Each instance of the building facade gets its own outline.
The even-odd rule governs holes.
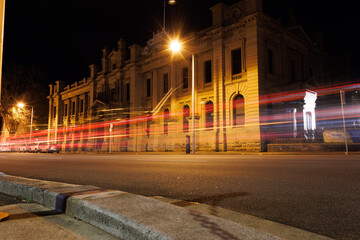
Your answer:
[[[315,82],[321,84],[326,77],[324,71],[327,59],[321,48],[313,43],[300,26],[286,27],[276,20],[264,13],[261,0],[243,0],[231,6],[220,3],[210,8],[212,15],[212,27],[186,35],[190,51],[182,52],[182,56],[173,54],[168,51],[168,35],[164,32],[157,33],[148,41],[146,46],[129,45],[130,57],[126,58],[125,39],[120,39],[116,50],[109,51],[106,47],[102,51],[101,66],[91,65],[89,77],[70,85],[66,85],[60,81],[50,85],[49,104],[49,137],[59,143],[64,151],[185,151],[192,138],[192,66],[194,66],[195,98],[195,143],[197,151],[260,151],[265,149],[268,141],[265,137],[267,129],[261,126],[262,119],[270,115],[269,108],[273,109],[278,108],[263,102],[263,96],[296,88],[307,87]],[[301,114],[303,99],[299,99],[296,107]],[[194,65],[191,56],[190,52],[194,54]]]

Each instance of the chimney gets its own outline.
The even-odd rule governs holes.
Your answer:
[[[118,42],[118,46],[119,60],[118,62],[119,66],[123,66],[125,61],[126,54],[126,50],[125,46],[126,48],[125,40],[122,36],[121,38]]]
[[[102,73],[105,74],[108,70],[108,65],[107,56],[109,53],[109,51],[107,47],[105,47],[102,51],[103,55],[102,60]]]
[[[245,0],[246,15],[249,15],[258,12],[263,12],[263,0]]]
[[[212,26],[214,27],[218,27],[223,25],[224,19],[224,11],[225,5],[222,3],[218,3],[220,4],[215,5],[209,9],[212,11]]]
[[[135,61],[139,58],[141,54],[142,48],[140,45],[135,44],[133,45],[132,45],[129,47],[130,51],[130,57],[131,61]]]
[[[94,64],[93,64],[89,66],[90,70],[90,79],[95,79],[97,75],[98,71],[98,66]]]

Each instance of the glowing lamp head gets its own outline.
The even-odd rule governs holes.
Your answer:
[[[24,103],[20,102],[16,105],[20,108],[23,108],[25,106]]]
[[[176,39],[177,40],[173,40],[170,44],[170,49],[174,52],[179,52],[181,48],[181,46],[180,42]]]
[[[174,0],[169,0],[168,3],[169,5],[173,5],[177,2]]]

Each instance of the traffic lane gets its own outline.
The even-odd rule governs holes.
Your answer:
[[[56,159],[48,160],[44,159],[52,156],[38,156],[30,161],[31,169],[24,172],[32,175],[53,180],[84,184],[91,184],[103,187],[112,188],[144,195],[157,195],[186,200],[202,202],[265,218],[336,238],[346,237],[350,238],[360,234],[356,229],[360,229],[355,219],[359,219],[360,214],[357,208],[359,183],[359,162],[357,156],[344,157],[338,156],[221,156],[217,158],[212,155],[192,157],[182,156],[150,156],[82,155],[65,155],[63,160]]]

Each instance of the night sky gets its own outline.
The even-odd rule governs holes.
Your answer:
[[[101,51],[104,47],[115,48],[120,37],[124,36],[128,46],[135,43],[145,45],[154,32],[158,32],[162,28],[163,8],[163,0],[131,1],[113,0],[6,0],[6,8],[4,40],[4,64],[15,63],[27,66],[35,66],[49,75],[49,83],[60,80],[70,83],[81,80],[89,75],[88,66],[94,63],[100,65]],[[343,2],[349,5],[342,5],[339,1],[289,0],[264,0],[264,11],[274,17],[282,20],[285,24],[289,22],[289,12],[293,12],[297,23],[301,24],[311,37],[317,31],[324,33],[326,50],[335,55],[351,54],[354,68],[358,66],[359,44],[358,32],[359,24],[357,9],[354,2]],[[169,30],[181,24],[185,33],[211,26],[211,16],[210,7],[220,2],[219,0],[177,0],[177,5],[167,7],[166,13],[168,17],[166,21]],[[223,0],[223,4],[230,5],[239,0]]]

